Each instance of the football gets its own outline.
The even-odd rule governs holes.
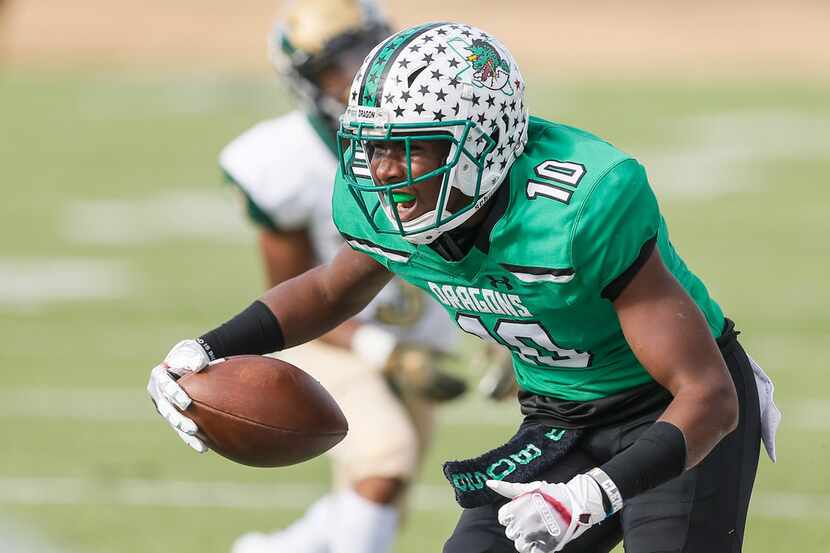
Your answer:
[[[231,357],[213,362],[200,372],[186,375],[177,381],[193,401],[184,413],[195,421],[200,431],[198,435],[212,449],[226,458],[245,465],[257,467],[273,467],[291,465],[313,458],[330,449],[344,438],[348,429],[347,421],[336,402],[318,381],[300,369],[286,362],[269,357],[251,355]]]

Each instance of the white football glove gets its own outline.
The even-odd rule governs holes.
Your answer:
[[[603,506],[603,492],[596,480],[586,474],[578,474],[566,484],[540,481],[528,483],[510,483],[502,481],[488,480],[487,485],[497,493],[512,500],[498,510],[498,522],[506,527],[505,534],[514,544],[518,553],[551,553],[561,551],[567,544],[581,535],[590,527],[606,518],[606,513]]]
[[[147,390],[158,412],[176,432],[184,442],[199,453],[204,453],[209,449],[196,435],[198,428],[195,422],[181,414],[180,410],[186,410],[192,401],[176,382],[171,373],[179,377],[191,372],[198,372],[208,365],[209,359],[204,349],[195,340],[189,339],[177,343],[169,352],[162,363],[152,369]]]

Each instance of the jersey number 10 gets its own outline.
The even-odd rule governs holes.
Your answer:
[[[536,321],[521,322],[506,320],[501,320],[496,323],[492,333],[487,329],[479,318],[475,316],[459,314],[456,321],[461,329],[486,341],[497,343],[507,347],[527,363],[543,367],[572,368],[584,368],[590,365],[591,356],[590,352],[581,352],[571,349],[564,349],[556,345],[547,331]]]
[[[574,191],[551,183],[558,183],[576,188],[587,171],[582,164],[567,161],[547,160],[535,166],[534,170],[537,177],[545,182],[529,179],[526,186],[526,194],[529,199],[535,199],[540,195],[563,203],[568,204]]]

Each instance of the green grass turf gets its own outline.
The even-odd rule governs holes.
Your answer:
[[[3,200],[0,204],[0,257],[17,259],[78,258],[117,261],[125,266],[131,282],[128,295],[108,299],[51,302],[25,309],[0,303],[0,324],[3,397],[39,389],[130,389],[128,417],[109,421],[103,408],[99,420],[62,415],[36,416],[27,411],[0,410],[0,433],[5,439],[0,464],[0,479],[79,478],[101,493],[79,504],[43,505],[35,499],[0,500],[0,516],[42,533],[51,542],[77,553],[223,552],[236,534],[249,529],[270,529],[290,522],[306,505],[286,509],[152,506],[114,501],[107,491],[125,480],[176,480],[257,484],[279,491],[278,483],[324,486],[328,475],[322,459],[284,470],[256,470],[239,467],[214,456],[196,457],[156,419],[142,393],[149,368],[175,340],[198,333],[236,311],[259,292],[262,280],[252,236],[226,239],[176,235],[125,244],[75,241],[65,235],[67,213],[76,203],[103,200],[146,202],[170,192],[198,193],[235,202],[231,191],[220,186],[215,156],[224,143],[256,121],[284,111],[288,103],[272,83],[228,76],[83,73],[13,70],[0,75],[0,99],[4,108],[0,129]],[[655,183],[677,247],[741,327],[744,346],[776,377],[779,403],[799,414],[804,400],[826,399],[826,359],[830,353],[830,293],[827,282],[830,249],[827,244],[830,158],[809,147],[819,140],[830,141],[829,87],[813,83],[585,82],[553,85],[531,80],[530,106],[537,113],[591,130],[647,161],[668,148],[682,151],[690,141],[673,123],[690,118],[728,113],[792,113],[817,122],[816,131],[792,139],[808,153],[779,155],[772,152],[714,167],[740,179],[739,187],[716,197],[677,195]],[[830,515],[828,407],[812,417],[785,417],[779,444],[779,465],[762,460],[756,488],[760,498],[777,493],[813,494],[814,511],[802,510],[792,517],[766,508],[750,516],[745,551],[761,553],[825,551]],[[459,424],[442,425],[423,470],[423,482],[441,487],[440,460],[477,454],[509,434],[509,425]],[[397,553],[438,552],[456,517],[449,500],[438,509],[414,509],[400,539]],[[508,405],[495,410],[516,417]],[[449,423],[463,408],[442,417]],[[750,129],[744,139],[757,145]]]

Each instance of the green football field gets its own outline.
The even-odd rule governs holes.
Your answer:
[[[323,459],[282,470],[246,469],[214,455],[196,456],[157,418],[143,390],[149,370],[176,340],[202,332],[240,309],[260,291],[263,282],[252,235],[232,191],[221,185],[215,157],[224,143],[256,121],[285,111],[287,103],[271,82],[231,76],[132,74],[6,69],[0,75],[0,161],[3,191],[0,217],[0,552],[31,553],[221,553],[243,530],[276,528],[291,521],[325,488],[328,476]],[[530,78],[531,111],[597,132],[644,162],[666,213],[676,246],[738,324],[744,345],[777,382],[777,400],[784,413],[777,464],[761,459],[744,550],[753,553],[824,553],[830,536],[830,402],[827,391],[830,350],[830,178],[830,84],[806,82],[585,82],[555,86]],[[472,396],[441,411],[439,431],[414,493],[398,553],[438,552],[459,513],[440,472],[441,460],[474,456],[509,436],[517,418],[515,405],[489,404]]]

